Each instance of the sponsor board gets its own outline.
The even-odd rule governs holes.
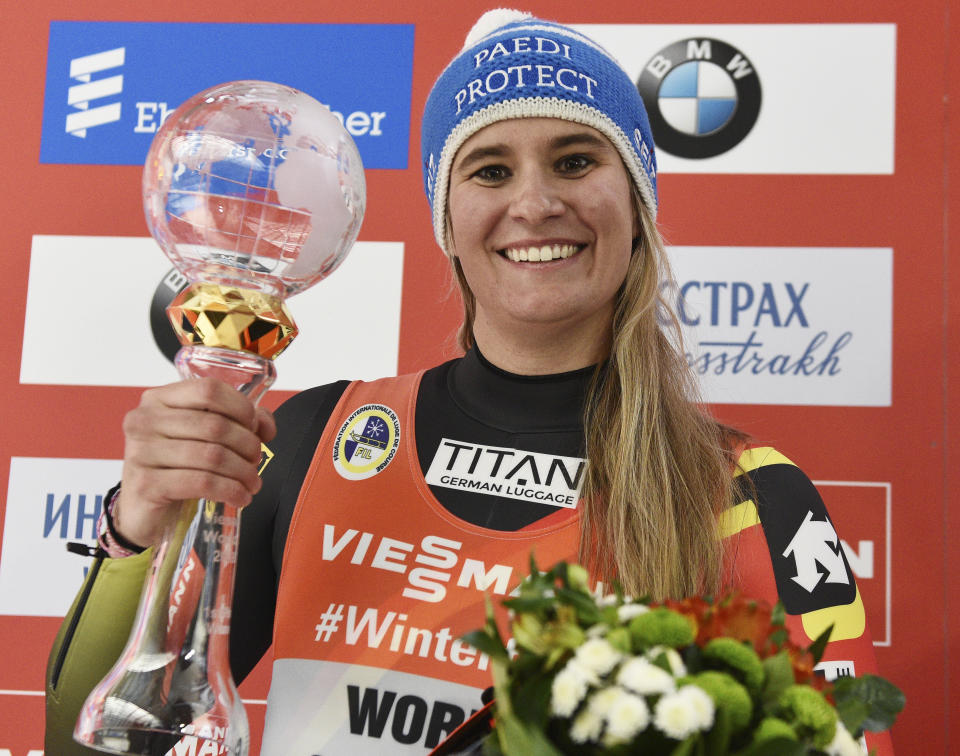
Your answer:
[[[142,165],[154,133],[167,115],[192,95],[211,86],[234,80],[250,79],[279,82],[311,94],[332,109],[358,144],[366,168],[406,168],[409,138],[413,43],[413,25],[301,24],[251,24],[55,21],[50,24],[40,163]]]
[[[2,551],[0,555],[0,614],[61,617],[65,615],[81,584],[90,560],[67,551],[67,542],[81,542],[91,545],[96,541],[96,527],[102,504],[103,493],[120,478],[122,461],[116,460],[12,457],[5,510]]]
[[[892,328],[892,250],[888,248],[813,248],[673,247],[668,250],[676,284],[663,284],[663,291],[682,324],[687,359],[700,379],[704,398],[710,403],[807,405],[890,406],[891,398]]]
[[[616,56],[643,94],[650,112],[660,172],[685,173],[828,174],[893,174],[894,162],[896,24],[597,25],[576,26]]]
[[[866,612],[868,625],[875,646],[890,647],[892,642],[891,615],[891,484],[887,482],[857,481],[835,481],[815,480],[814,482],[824,499],[836,528],[848,563],[856,579]]]
[[[150,319],[151,302],[161,281],[167,280],[170,264],[150,237],[33,236],[20,375],[21,383],[73,385],[148,386],[175,381],[178,375],[154,341]],[[371,379],[397,373],[398,346],[404,246],[398,242],[358,242],[333,276],[287,301],[301,333],[279,359],[276,389],[297,390],[343,378]]]

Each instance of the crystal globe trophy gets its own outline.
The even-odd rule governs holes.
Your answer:
[[[183,346],[175,361],[183,378],[211,376],[227,382],[257,402],[277,374],[272,361],[298,333],[283,300],[323,279],[341,263],[357,236],[365,207],[365,184],[360,156],[350,136],[326,107],[302,92],[269,82],[239,81],[214,87],[192,97],[168,118],[154,139],[144,167],[143,192],[147,226],[168,257],[191,283],[168,307],[168,315]],[[78,742],[104,752],[158,756],[181,753],[247,755],[250,729],[229,668],[228,638],[240,520],[237,508],[206,499],[185,501],[174,512],[161,543],[156,546],[130,639],[116,664],[86,700],[73,735]]]

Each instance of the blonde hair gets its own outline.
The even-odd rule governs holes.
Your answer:
[[[618,294],[612,325],[610,359],[598,366],[588,390],[584,421],[588,465],[581,494],[580,558],[602,581],[618,580],[627,594],[660,599],[716,591],[723,585],[723,551],[718,528],[718,515],[735,494],[733,445],[745,440],[744,435],[715,421],[699,406],[695,380],[684,355],[678,320],[662,294],[661,284],[672,280],[662,237],[635,190],[633,200],[640,218],[640,230],[624,282]],[[457,257],[452,258],[454,276],[463,298],[464,318],[458,333],[458,344],[465,350],[472,346],[476,304]],[[448,249],[453,249],[449,214],[447,228]]]

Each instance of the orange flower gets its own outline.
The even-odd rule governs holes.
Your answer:
[[[743,641],[749,641],[760,656],[768,656],[775,650],[771,648],[770,636],[783,627],[772,623],[772,608],[766,603],[747,598],[737,593],[723,597],[714,604],[698,597],[690,598],[679,601],[666,601],[664,605],[695,620],[698,628],[696,643],[701,646],[713,638],[722,637],[730,637]]]

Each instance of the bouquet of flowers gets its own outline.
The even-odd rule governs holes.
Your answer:
[[[510,651],[502,639],[489,604],[485,627],[466,636],[466,640],[491,658],[496,698],[494,728],[484,745],[485,755],[548,756],[563,754],[662,754],[672,756],[835,754],[839,756],[864,753],[857,740],[864,730],[887,730],[905,703],[902,692],[884,679],[869,675],[828,683],[813,671],[828,640],[829,630],[806,650],[789,641],[781,605],[774,608],[735,594],[716,600],[696,598],[659,604],[632,600],[619,593],[599,598],[588,590],[586,569],[562,562],[547,572],[540,572],[531,558],[531,573],[514,597],[503,602],[511,612],[513,639]]]

